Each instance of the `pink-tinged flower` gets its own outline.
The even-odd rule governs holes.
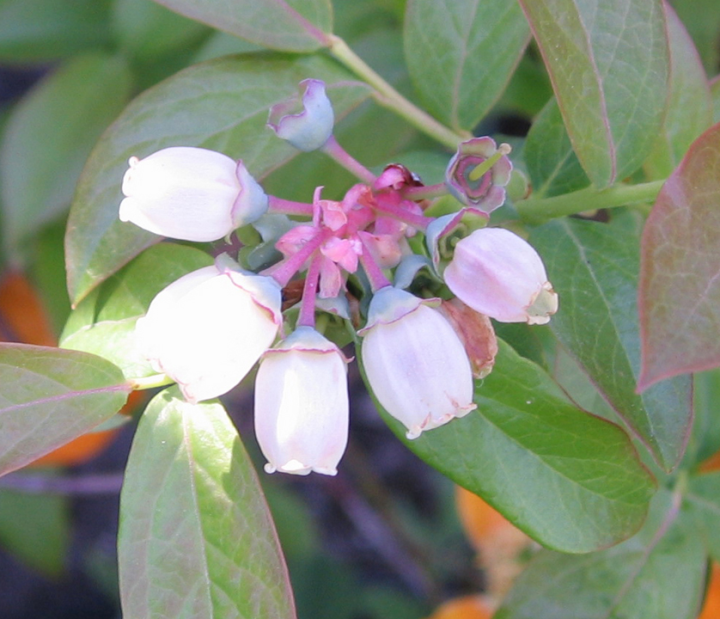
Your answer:
[[[485,228],[476,231],[457,243],[453,259],[444,271],[444,279],[451,291],[468,306],[501,322],[525,322],[529,324],[545,324],[558,309],[558,299],[548,279],[542,260],[535,250],[524,240],[510,231],[500,228]]]
[[[335,476],[338,464],[345,450],[348,437],[348,417],[347,360],[337,346],[310,327],[301,326],[279,345],[264,354],[257,375],[255,393],[255,428],[259,444],[268,462],[264,469],[270,473],[277,471],[305,475],[312,471]]]
[[[293,145],[297,149],[308,152],[322,147],[328,140],[333,133],[334,115],[332,105],[326,94],[324,81],[312,79],[306,79],[299,83],[301,96],[293,97],[274,105],[270,110],[267,126],[273,129],[278,136]]]
[[[513,167],[511,162],[504,154],[509,151],[508,145],[500,145],[503,150],[499,151],[494,140],[490,136],[471,139],[461,143],[457,152],[451,160],[446,171],[445,181],[452,194],[463,204],[477,208],[488,214],[503,204],[506,196],[505,187],[509,182]],[[476,168],[488,160],[497,156],[497,159],[488,170],[476,178]]]
[[[281,289],[273,279],[210,266],[187,274],[168,286],[154,298],[145,317],[139,318],[136,329],[136,339],[141,353],[150,360],[155,370],[165,374],[177,382],[187,400],[192,403],[213,398],[226,393],[240,382],[274,340],[281,324]]]
[[[388,412],[406,426],[408,439],[416,438],[424,431],[443,425],[454,418],[464,416],[476,407],[472,401],[473,387],[471,367],[462,343],[450,324],[439,312],[420,299],[400,289],[388,286],[375,293],[370,303],[367,327],[363,328],[362,358],[369,385],[380,403]]]
[[[156,152],[141,160],[133,156],[129,161],[129,168],[123,179],[122,190],[126,198],[121,202],[119,216],[122,221],[129,221],[142,228],[159,235],[177,239],[201,242],[215,241],[228,235],[235,229],[258,219],[268,210],[268,197],[242,164],[220,153],[200,148],[184,147],[171,147]]]

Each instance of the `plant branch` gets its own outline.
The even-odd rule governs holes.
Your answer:
[[[515,203],[515,207],[523,220],[529,223],[541,223],[551,219],[603,208],[613,208],[638,203],[653,202],[657,196],[665,181],[659,180],[635,185],[625,185],[621,184],[605,189],[599,190],[593,187],[589,187],[570,193],[558,196],[546,198],[531,198]]]
[[[73,477],[42,474],[28,474],[23,472],[10,474],[0,478],[0,488],[13,490],[30,494],[83,495],[114,494],[119,493],[123,483],[124,473],[93,474]]]
[[[329,49],[332,55],[338,60],[375,89],[374,97],[379,104],[393,111],[423,132],[452,150],[456,149],[459,142],[473,137],[468,133],[457,133],[440,123],[424,111],[413,104],[398,92],[358,56],[345,42],[342,38],[330,34],[331,42]]]

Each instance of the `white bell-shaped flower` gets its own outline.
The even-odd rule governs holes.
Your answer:
[[[382,406],[408,428],[407,438],[416,438],[424,431],[443,425],[455,417],[461,417],[477,407],[472,401],[473,385],[471,367],[462,343],[449,322],[425,301],[397,288],[389,286],[378,291],[371,300],[367,326],[363,329],[362,358],[369,385]]]
[[[262,360],[257,374],[255,392],[255,427],[259,444],[268,462],[264,469],[271,473],[275,471],[305,475],[312,471],[335,476],[338,463],[345,450],[348,437],[348,416],[347,361],[339,348],[311,327],[301,326],[278,346],[266,352]]]
[[[272,278],[219,269],[213,265],[187,274],[168,286],[154,298],[146,315],[138,320],[136,331],[137,344],[142,354],[150,360],[155,370],[165,374],[177,382],[187,400],[194,403],[222,395],[239,383],[273,342],[281,323],[281,288]]]
[[[142,228],[156,234],[176,239],[201,242],[215,241],[226,236],[239,227],[256,220],[266,212],[268,207],[267,195],[242,164],[220,153],[200,148],[184,147],[172,147],[158,151],[143,159],[132,157],[123,180],[122,190],[126,198],[121,202],[119,216],[122,221],[129,221]]]
[[[502,322],[525,322],[529,324],[545,324],[558,309],[558,298],[549,281],[541,259],[533,247],[516,234],[501,228],[482,228],[457,243],[452,261],[445,270],[443,276],[450,290],[462,301],[476,311]]]

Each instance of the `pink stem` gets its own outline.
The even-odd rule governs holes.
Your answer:
[[[328,237],[331,233],[328,229],[319,230],[315,237],[307,241],[303,247],[293,255],[286,259],[264,270],[261,274],[272,277],[283,287],[286,286],[291,279],[302,267],[305,262],[312,254]]]
[[[282,199],[271,195],[269,198],[269,212],[273,213],[291,215],[298,215],[313,216],[313,204],[303,203]]]
[[[318,284],[320,276],[320,269],[323,256],[317,253],[313,258],[309,266],[307,273],[302,296],[300,312],[297,324],[299,326],[304,326],[315,327],[315,303]]]
[[[363,245],[363,251],[360,257],[360,261],[367,276],[370,283],[371,287],[374,292],[392,284],[387,278],[379,265],[374,259],[366,243],[361,241]]]
[[[426,230],[429,225],[435,219],[413,213],[393,204],[389,204],[378,197],[375,209],[381,213],[408,224],[420,230]]]
[[[376,179],[375,175],[355,159],[340,146],[334,136],[331,136],[322,148],[324,152],[338,163],[349,171],[362,181],[368,184],[373,184]]]
[[[416,186],[408,187],[402,190],[402,196],[413,201],[435,198],[440,196],[447,195],[449,191],[445,183],[438,183],[438,184],[427,186]]]

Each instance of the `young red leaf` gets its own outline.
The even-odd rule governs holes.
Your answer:
[[[720,341],[717,337],[720,323],[720,123],[707,131],[694,142],[684,159],[664,185],[646,224],[642,240],[641,272],[639,290],[639,306],[642,340],[642,369],[637,388],[642,391],[655,382],[680,374],[708,369],[720,365]]]

